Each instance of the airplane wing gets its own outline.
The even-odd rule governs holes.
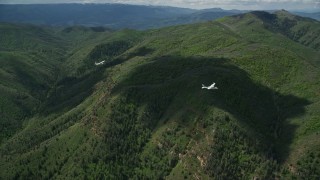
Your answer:
[[[213,88],[215,85],[215,83],[213,83],[213,84],[209,86],[209,88]]]

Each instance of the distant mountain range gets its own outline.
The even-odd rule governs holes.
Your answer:
[[[291,12],[293,13],[300,16],[312,18],[319,21],[320,19],[320,12],[309,13],[307,12]]]
[[[39,5],[35,4],[30,5],[0,5],[0,22],[28,23],[40,25],[67,26],[79,25],[88,26],[103,26],[116,29],[126,28],[139,29],[144,29],[155,28],[173,25],[184,24],[213,20],[221,17],[233,15],[249,11],[231,10],[225,10],[218,8],[200,10],[172,7],[150,6],[115,4],[43,4]],[[300,15],[319,19],[319,13],[300,13]]]

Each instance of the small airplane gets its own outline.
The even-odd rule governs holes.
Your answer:
[[[209,90],[213,89],[217,89],[219,88],[215,87],[215,83],[213,83],[213,84],[209,86],[204,86],[206,85],[202,84],[202,89],[208,89]]]
[[[104,61],[100,61],[102,62],[97,62],[99,63],[95,62],[95,64],[96,66],[101,65],[102,65],[106,62]]]

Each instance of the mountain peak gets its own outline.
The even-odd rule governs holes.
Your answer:
[[[283,9],[282,10],[276,11],[273,13],[275,14],[279,17],[286,17],[292,19],[296,17],[297,16]]]

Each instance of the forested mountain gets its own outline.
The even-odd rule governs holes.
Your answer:
[[[79,26],[67,27],[50,27],[4,23],[0,23],[0,144],[0,179],[128,179],[293,179],[320,179],[320,44],[320,25],[318,21],[293,15],[284,10],[271,13],[255,11],[248,13],[230,16],[207,22],[140,31],[127,29],[116,31],[101,27],[97,28]],[[210,85],[214,81],[219,90],[201,90],[201,84]],[[96,66],[95,62],[106,61],[103,65]]]

